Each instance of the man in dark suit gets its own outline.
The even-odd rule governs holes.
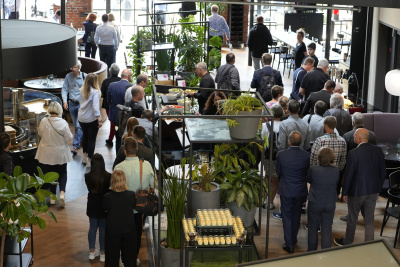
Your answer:
[[[347,144],[347,150],[348,152],[358,146],[358,144],[354,142],[354,134],[358,128],[364,128],[364,121],[363,114],[359,112],[355,112],[352,117],[352,120],[353,130],[350,131],[344,134],[343,137],[345,140]],[[369,134],[368,141],[368,143],[375,145],[377,145],[377,143],[374,132],[368,130]]]
[[[207,69],[207,65],[203,62],[201,62],[196,65],[196,73],[200,78],[201,76],[200,88],[216,89],[215,88],[215,84],[214,80],[210,74]],[[205,105],[209,97],[212,93],[213,91],[200,90],[196,93],[190,93],[189,95],[198,99],[199,109],[199,113],[202,114],[205,107]]]
[[[308,98],[306,102],[302,112],[303,116],[307,115],[308,114],[314,114],[314,107],[316,102],[320,100],[326,103],[327,107],[331,106],[330,105],[330,98],[334,89],[336,85],[335,81],[329,80],[325,82],[324,87],[323,89],[317,92],[312,92]]]
[[[109,70],[111,77],[105,79],[102,84],[101,87],[101,95],[103,99],[102,106],[106,111],[107,116],[109,116],[109,107],[107,99],[108,88],[111,83],[120,81],[121,79],[118,75],[120,70],[119,66],[115,63],[113,63],[110,68]],[[115,127],[113,122],[111,122],[109,137],[106,141],[106,144],[111,147],[113,146],[113,142],[112,141],[114,137],[115,133]]]
[[[346,166],[344,173],[343,189],[342,192],[343,198],[348,204],[348,212],[349,216],[347,222],[346,234],[344,238],[334,238],[335,245],[341,246],[353,243],[357,221],[360,210],[364,210],[362,214],[365,222],[365,234],[364,241],[374,240],[374,214],[377,198],[386,177],[385,158],[381,148],[367,142],[369,135],[368,130],[361,128],[354,133],[354,141],[359,144],[357,148],[351,150],[348,154]]]
[[[126,89],[130,87],[131,85],[132,72],[128,69],[124,69],[121,74],[121,80],[117,82],[111,83],[108,88],[107,95],[107,99],[109,107],[109,121],[115,124],[118,118],[118,110],[117,105],[119,104],[123,105],[125,101],[124,99],[125,95]],[[116,134],[116,154],[121,146],[121,138]]]
[[[297,236],[299,228],[302,206],[303,202],[306,200],[307,190],[307,184],[306,177],[310,162],[310,154],[307,152],[299,148],[302,141],[301,133],[294,131],[289,136],[289,148],[278,153],[277,158],[276,171],[280,180],[279,183],[278,191],[281,201],[281,208],[285,243],[282,245],[283,249],[289,253],[294,253],[293,245],[297,243]]]

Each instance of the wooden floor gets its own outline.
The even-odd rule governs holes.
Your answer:
[[[99,258],[91,262],[88,259],[88,244],[87,235],[89,227],[89,222],[86,213],[86,195],[87,191],[84,181],[85,166],[81,162],[81,151],[68,166],[68,180],[66,193],[67,203],[65,208],[51,207],[50,209],[58,219],[57,223],[53,222],[48,216],[41,216],[46,219],[47,225],[46,229],[40,230],[35,226],[34,231],[34,258],[35,266],[47,267],[60,266],[104,266],[99,262]],[[282,221],[272,218],[272,212],[276,212],[279,207],[279,197],[275,201],[277,208],[271,212],[270,227],[269,258],[287,256],[286,252],[282,250],[283,238]],[[105,146],[105,141],[108,137],[109,121],[107,121],[100,130],[97,139],[95,152],[102,154],[106,162],[106,169],[110,172],[115,158],[115,148],[109,148]],[[254,69],[247,66],[247,51],[235,50],[236,58],[236,66],[238,66],[241,77],[242,91],[249,87]],[[341,237],[345,234],[346,223],[339,220],[339,217],[347,213],[347,204],[338,202],[333,227],[333,237]],[[378,239],[386,200],[379,198],[375,214],[375,238]],[[263,209],[262,218],[262,231],[261,236],[255,237],[258,252],[263,259],[265,254],[265,241],[266,213]],[[295,253],[301,253],[307,251],[307,230],[301,227],[298,237],[298,243],[295,247]],[[395,230],[397,221],[391,218],[384,231],[384,238],[393,246]],[[141,262],[140,266],[149,266],[147,259],[147,245],[144,233],[142,239],[142,246],[139,256]],[[355,236],[355,243],[362,242],[364,237],[364,228],[362,219],[360,217]],[[292,76],[288,79],[286,74],[283,81],[285,88],[285,95],[289,95],[291,90]],[[225,62],[224,56],[229,50],[223,49],[223,62]],[[395,248],[395,254],[400,257],[400,250]],[[302,215],[302,222],[306,223],[306,215]],[[123,67],[121,57],[117,61]],[[29,251],[29,246],[25,249]]]

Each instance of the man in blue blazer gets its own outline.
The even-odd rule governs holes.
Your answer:
[[[306,178],[310,163],[310,154],[299,147],[302,142],[302,138],[300,133],[294,130],[289,136],[288,140],[290,148],[279,152],[277,156],[277,160],[276,171],[280,180],[279,183],[278,191],[281,201],[281,208],[285,243],[282,245],[283,249],[289,253],[294,253],[293,245],[297,243],[297,236],[299,228],[302,206],[303,202],[306,200],[307,192],[307,183]]]
[[[347,161],[345,169],[342,192],[343,198],[348,204],[348,212],[349,216],[347,222],[346,234],[344,238],[335,238],[334,243],[340,246],[353,243],[357,221],[360,210],[364,210],[363,215],[365,223],[365,241],[374,240],[374,214],[377,198],[386,177],[385,157],[380,147],[368,143],[369,133],[367,129],[361,128],[354,133],[354,140],[359,146],[348,153]]]
[[[115,124],[118,118],[118,110],[117,105],[119,104],[123,105],[125,102],[125,97],[126,89],[132,86],[131,82],[132,76],[132,72],[128,69],[124,69],[121,74],[121,81],[111,83],[108,88],[107,95],[107,100],[109,107],[109,120]],[[117,135],[115,135],[116,139],[116,152],[117,154],[121,145],[121,138]]]

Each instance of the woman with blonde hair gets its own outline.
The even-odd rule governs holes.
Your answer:
[[[81,126],[83,135],[82,140],[83,153],[82,162],[87,164],[85,165],[90,169],[90,159],[94,153],[97,134],[99,129],[102,125],[102,120],[100,112],[100,100],[101,94],[98,83],[98,78],[96,74],[91,73],[86,76],[82,87],[80,90],[80,95],[79,99],[80,107],[78,113],[78,120]]]
[[[110,188],[112,191],[104,195],[103,200],[103,206],[106,213],[105,250],[106,257],[105,262],[105,266],[119,266],[120,254],[125,267],[126,266],[136,266],[136,258],[137,244],[136,229],[133,211],[136,205],[136,199],[135,192],[128,190],[125,173],[121,170],[116,170],[112,173],[111,180],[111,186]]]
[[[109,20],[108,25],[109,25],[113,26],[116,32],[117,36],[118,43],[121,43],[121,39],[119,30],[118,26],[115,21],[115,16],[111,13],[108,14]],[[114,47],[114,53],[113,62],[116,62],[116,50]]]
[[[52,172],[57,172],[59,176],[58,182],[60,187],[59,206],[65,206],[65,192],[67,180],[67,163],[72,160],[69,144],[72,140],[73,136],[66,121],[61,118],[63,111],[61,105],[57,102],[51,102],[48,108],[48,113],[50,116],[43,119],[40,123],[38,133],[41,139],[37,151],[35,158],[39,162],[38,166],[42,169],[43,173]],[[50,185],[50,191],[54,194],[56,194],[56,189],[57,185]],[[50,204],[55,204],[55,200],[50,199]]]
[[[88,57],[95,58],[96,52],[97,50],[97,46],[94,39],[95,34],[97,26],[99,26],[95,23],[94,23],[97,19],[97,15],[93,13],[89,13],[87,17],[85,22],[83,24],[85,31],[84,35],[82,38],[82,40],[85,45],[85,57]]]

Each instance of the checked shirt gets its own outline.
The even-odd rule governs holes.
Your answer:
[[[318,153],[321,147],[328,147],[332,149],[334,153],[335,157],[333,165],[337,167],[342,171],[346,163],[347,146],[345,140],[341,137],[333,133],[325,133],[324,135],[316,139],[312,147],[311,154],[310,165],[318,165]]]

